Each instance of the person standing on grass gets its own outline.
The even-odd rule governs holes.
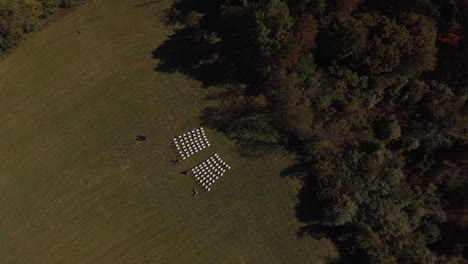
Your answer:
[[[192,196],[196,196],[198,193],[196,189],[194,187],[192,191],[193,192]]]

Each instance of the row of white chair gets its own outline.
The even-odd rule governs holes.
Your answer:
[[[225,173],[226,171],[225,169],[219,168],[198,168],[196,169],[192,169],[192,173],[203,174],[209,174],[210,172],[219,173]]]
[[[183,134],[173,139],[173,142],[178,153],[180,158],[184,160],[207,147],[211,146],[210,145],[203,128],[199,128],[201,129],[196,129]]]
[[[209,144],[209,141],[207,139],[203,138],[192,140],[194,139],[185,141],[178,140],[175,138],[174,137],[173,142],[176,147],[185,147],[199,145],[205,145]]]
[[[199,183],[201,187],[210,192],[210,186],[216,182],[227,170],[232,168],[218,156],[215,152],[215,154],[193,168],[190,171],[194,178]],[[207,147],[211,146],[202,127],[201,129],[196,129],[183,134],[177,137],[172,140],[177,151],[180,157],[184,160]]]
[[[216,182],[219,178],[220,177],[224,175],[222,174],[218,175],[220,176],[206,177],[198,175],[197,175],[193,177],[197,180],[201,187],[205,188],[208,192],[210,189],[209,187]]]
[[[200,133],[204,133],[204,129],[205,128],[201,127],[200,128],[192,130],[181,135],[183,136],[190,135],[188,134]]]

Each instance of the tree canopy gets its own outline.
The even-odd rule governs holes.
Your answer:
[[[196,29],[190,39],[214,39],[211,65],[230,65],[225,70],[227,78],[217,82],[230,87],[221,100],[221,108],[211,107],[202,116],[203,122],[237,139],[242,149],[252,150],[260,146],[280,146],[296,155],[297,161],[287,172],[303,181],[303,187],[299,194],[298,217],[305,225],[303,229],[312,234],[317,221],[328,230],[338,246],[356,263],[463,263],[466,252],[464,217],[451,213],[462,210],[467,184],[468,162],[466,152],[468,139],[467,116],[468,51],[467,31],[468,7],[464,1],[418,0],[414,1],[398,0],[385,1],[373,0],[312,0],[204,1],[177,0],[169,13],[178,14],[178,22],[187,27]],[[202,49],[202,59],[193,64],[196,70],[206,66],[206,49]],[[201,19],[189,24],[195,12]],[[452,236],[455,229],[461,236]],[[204,82],[202,75],[194,76]],[[167,57],[163,63],[171,65]]]
[[[43,22],[51,15],[57,12],[61,8],[73,8],[88,0],[0,0],[0,54],[8,52],[21,43],[25,36],[27,34],[40,28]]]

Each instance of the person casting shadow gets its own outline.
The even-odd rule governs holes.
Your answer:
[[[138,141],[146,141],[146,136],[138,135],[136,137],[137,142]]]

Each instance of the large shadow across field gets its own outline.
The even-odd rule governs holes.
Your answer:
[[[323,213],[322,206],[316,196],[317,185],[311,175],[305,175],[304,172],[309,171],[307,168],[307,163],[303,160],[295,160],[297,161],[281,172],[281,177],[286,177],[300,179],[302,183],[302,186],[297,195],[298,201],[295,207],[296,218],[302,225],[297,231],[296,235],[299,239],[308,236],[312,237],[316,239],[321,239],[325,238],[334,241],[340,254],[340,258],[331,258],[324,260],[329,264],[349,264],[349,254],[345,250],[345,245],[342,244],[339,238],[345,227],[341,228],[325,226],[319,223]]]
[[[267,109],[245,96],[246,85],[241,84],[240,80],[235,77],[235,72],[229,59],[223,54],[220,41],[215,38],[207,29],[202,27],[201,23],[196,26],[189,26],[177,29],[159,46],[152,53],[153,58],[157,60],[155,71],[167,73],[180,73],[200,82],[204,88],[214,87],[216,89],[205,99],[212,102],[212,106],[205,108],[200,115],[201,125],[217,130],[236,142],[236,150],[243,156],[249,158],[255,158],[278,146],[279,136],[273,132],[267,118]],[[170,17],[166,17],[166,24],[170,24]],[[171,13],[168,9],[167,13]]]
[[[182,73],[194,79],[202,82],[203,87],[207,87],[225,83],[230,79],[227,63],[220,58],[218,44],[208,37],[200,33],[201,29],[194,27],[188,27],[176,30],[168,39],[153,51],[153,58],[160,60],[155,70],[168,73]]]

